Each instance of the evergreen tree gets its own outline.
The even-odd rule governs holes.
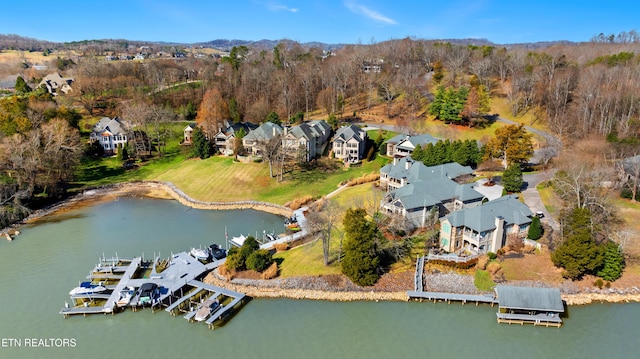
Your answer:
[[[241,120],[239,109],[239,106],[235,97],[232,97],[229,101],[228,110],[229,108],[229,115],[233,123],[239,123]]]
[[[423,156],[422,154],[423,160],[422,158],[423,163],[427,166],[431,166],[435,165],[436,161],[435,160],[435,155],[434,146],[432,143],[428,143],[423,150]]]
[[[597,277],[598,276],[608,281],[614,281],[620,277],[625,266],[624,256],[618,245],[611,241],[603,246],[603,253],[604,257],[603,261],[603,265],[597,273]]]
[[[274,123],[278,125],[281,125],[281,121],[278,115],[275,111],[271,111],[266,117],[265,121]]]
[[[542,237],[543,233],[543,228],[540,221],[540,217],[534,216],[531,223],[529,227],[528,234],[527,238],[528,238],[532,240],[537,240]]]
[[[447,157],[447,150],[446,145],[444,141],[440,140],[434,145],[433,152],[432,161],[433,159],[433,164],[431,165],[437,165],[441,164],[446,163]]]
[[[342,273],[349,277],[355,283],[362,286],[369,286],[375,284],[379,277],[378,270],[378,266],[380,259],[377,252],[376,243],[376,238],[379,234],[378,229],[374,223],[366,219],[366,211],[361,208],[354,209],[349,207],[344,216],[343,223],[345,234],[345,238],[343,247],[344,255],[341,262]]]
[[[26,94],[32,91],[32,90],[25,81],[22,76],[18,76],[16,80],[15,88],[16,94],[21,95]]]
[[[411,155],[412,158],[417,161],[423,161],[424,159],[424,151],[422,150],[422,146],[419,144],[417,144],[414,149]]]
[[[596,270],[602,266],[604,257],[600,248],[596,243],[593,237],[591,218],[591,214],[589,210],[585,208],[574,208],[567,217],[567,223],[563,230],[563,235],[565,240],[554,252],[551,257],[554,265],[564,268],[562,276],[572,279],[578,279],[587,274],[593,274]]]
[[[268,250],[264,249],[260,249],[253,252],[247,257],[246,261],[246,265],[247,269],[253,270],[261,272],[268,268],[273,262],[272,253]]]
[[[212,153],[212,148],[210,143],[204,134],[200,127],[196,127],[193,132],[192,140],[193,146],[192,152],[192,156],[202,158],[200,159],[205,159],[210,157]]]
[[[524,183],[523,176],[519,164],[511,164],[503,173],[502,180],[502,184],[505,190],[512,193],[516,192],[520,192]]]

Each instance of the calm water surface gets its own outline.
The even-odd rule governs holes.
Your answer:
[[[569,308],[569,316],[561,329],[497,324],[495,317],[496,308],[485,306],[407,302],[379,302],[333,303],[329,302],[253,299],[224,326],[213,331],[162,311],[125,312],[120,314],[64,318],[58,313],[68,299],[68,291],[87,275],[102,254],[132,257],[143,254],[149,258],[159,251],[163,256],[216,242],[223,245],[225,225],[230,236],[282,230],[282,219],[277,216],[249,210],[237,211],[206,211],[186,208],[173,201],[142,199],[122,199],[50,217],[48,221],[24,227],[20,236],[13,242],[0,240],[0,358],[137,358],[211,357],[239,358],[639,358],[640,304],[602,304]],[[50,339],[71,339],[76,343],[74,348],[42,347]],[[37,343],[40,347],[27,347],[26,340]],[[11,347],[17,341],[22,341],[22,347]]]

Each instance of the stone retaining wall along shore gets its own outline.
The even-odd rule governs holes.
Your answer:
[[[157,189],[162,189],[172,197],[183,205],[199,209],[220,210],[243,209],[254,209],[278,215],[289,217],[294,213],[290,208],[284,206],[266,202],[254,201],[248,200],[244,201],[224,202],[208,202],[196,200],[190,197],[172,183],[168,182],[140,182],[146,186]]]
[[[235,279],[230,281],[220,277],[214,271],[208,274],[203,281],[208,284],[243,293],[254,298],[277,298],[340,301],[344,302],[351,301],[407,301],[409,298],[406,292],[390,292],[368,291],[334,291],[305,289],[285,288],[281,288],[276,286],[260,285],[249,285],[237,284]],[[256,283],[261,281],[252,281]]]
[[[253,209],[286,217],[290,217],[294,213],[290,208],[272,203],[256,201],[212,202],[199,201],[190,197],[172,183],[156,181],[146,181],[142,182],[129,182],[92,188],[86,190],[61,202],[43,209],[35,211],[20,222],[0,230],[0,234],[12,234],[23,224],[32,222],[38,219],[55,212],[76,207],[85,204],[126,196],[144,196],[158,198],[173,199],[186,206],[198,209],[218,210]]]

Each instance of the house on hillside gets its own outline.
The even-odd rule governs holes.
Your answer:
[[[409,156],[401,158],[395,158],[394,162],[383,167],[380,171],[380,181],[381,187],[386,188],[387,192],[381,202],[381,212],[391,215],[397,215],[403,217],[412,228],[423,227],[434,216],[440,217],[457,210],[479,206],[485,197],[473,189],[473,184],[458,184],[454,179],[473,174],[470,167],[452,163],[429,167]]]
[[[428,134],[424,134],[415,136],[401,134],[389,139],[386,143],[386,155],[392,157],[399,157],[411,155],[416,146],[419,145],[423,148],[430,143],[435,145],[439,140]]]
[[[307,162],[320,156],[323,154],[331,135],[331,126],[323,120],[314,120],[290,127],[285,127],[282,140],[282,147],[288,156],[297,158],[300,161]]]
[[[356,163],[364,158],[367,139],[367,133],[360,128],[354,125],[350,125],[348,126],[344,126],[337,130],[333,138],[332,149],[335,158],[340,159],[344,162],[349,163]]]
[[[451,213],[441,218],[440,241],[440,247],[447,252],[467,251],[473,253],[479,253],[496,252],[506,244],[507,238],[512,237],[523,240],[527,235],[533,214],[529,208],[519,200],[517,195],[508,195],[472,208],[465,208]]]
[[[49,93],[55,96],[61,93],[67,94],[68,92],[72,91],[71,83],[72,84],[74,80],[71,78],[64,78],[58,73],[52,73],[45,76],[38,85],[38,88],[44,85]]]
[[[196,127],[196,123],[191,123],[193,124],[188,124],[183,130],[183,140],[182,144],[187,145],[193,144],[192,143],[193,131],[194,131]]]
[[[277,138],[278,141],[282,141],[280,137],[285,133],[281,126],[271,122],[266,122],[247,134],[243,139],[243,145],[244,149],[253,155],[261,155],[264,153],[265,147],[269,142]]]
[[[214,137],[214,146],[219,152],[225,155],[233,155],[235,151],[237,136],[239,132],[244,132],[244,136],[255,130],[258,126],[252,123],[245,122],[241,123],[231,123],[227,120],[224,119],[223,126]]]
[[[126,145],[128,141],[128,125],[117,117],[112,119],[108,117],[104,117],[94,126],[90,136],[90,143],[99,142],[103,149],[105,154],[113,154],[117,153],[119,149]]]

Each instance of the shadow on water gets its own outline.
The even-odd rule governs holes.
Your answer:
[[[74,219],[78,219],[87,218],[87,214],[75,212],[73,213],[63,213],[49,216],[45,216],[38,219],[32,224],[35,225],[48,224],[64,222],[64,221]]]

